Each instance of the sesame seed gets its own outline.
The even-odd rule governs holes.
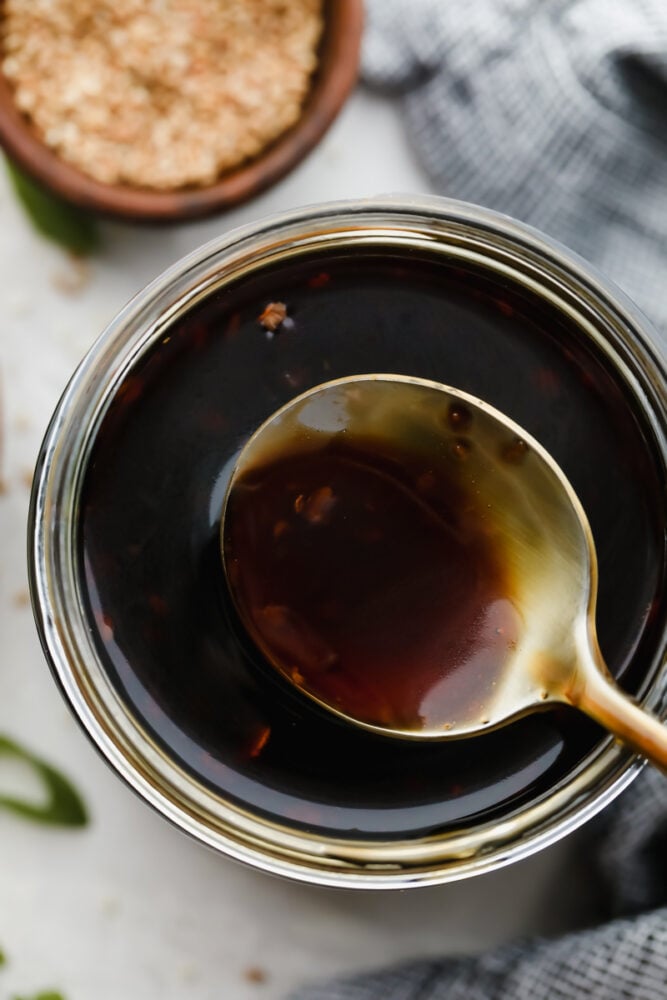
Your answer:
[[[0,9],[0,56],[3,72],[14,92],[14,101],[44,141],[63,159],[91,177],[105,183],[166,190],[211,184],[226,172],[257,155],[298,121],[317,63],[317,49],[322,31],[322,0],[38,0],[5,0]]]

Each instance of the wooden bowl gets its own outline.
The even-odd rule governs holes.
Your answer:
[[[187,188],[170,191],[156,191],[122,185],[110,185],[94,180],[63,160],[41,140],[29,122],[15,106],[11,89],[0,71],[0,143],[10,158],[42,185],[71,203],[100,214],[137,221],[162,222],[185,221],[222,211],[249,199],[274,183],[296,166],[316,145],[335,118],[356,81],[363,20],[363,0],[324,0],[325,25],[319,51],[319,63],[301,116],[297,123],[263,151],[258,157],[226,173],[216,183],[200,188]]]

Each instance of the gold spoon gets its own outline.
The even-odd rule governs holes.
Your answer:
[[[604,663],[596,633],[597,559],[588,519],[571,485],[549,453],[519,426],[479,398],[437,383],[403,376],[382,374],[349,377],[317,386],[281,407],[254,434],[240,452],[225,499],[221,527],[223,561],[234,603],[249,634],[274,666],[316,702],[353,724],[392,736],[419,739],[469,737],[558,702],[574,706],[590,716],[626,745],[667,772],[667,728],[619,689]],[[282,454],[321,453],[322,448],[346,435],[385,447],[400,442],[403,452],[421,456],[429,467],[444,467],[457,496],[470,497],[482,514],[483,528],[500,555],[516,632],[495,668],[469,686],[463,702],[459,694],[454,710],[442,698],[408,723],[395,716],[371,719],[323,689],[316,676],[304,677],[283,647],[277,648],[261,627],[238,583],[244,552],[231,551],[232,511],[240,485],[253,470],[261,470]]]

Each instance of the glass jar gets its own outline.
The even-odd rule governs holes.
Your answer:
[[[636,776],[642,764],[588,721],[566,708],[535,715],[474,739],[419,746],[351,730],[280,684],[251,646],[230,609],[218,551],[218,519],[234,457],[252,431],[287,399],[320,382],[344,375],[392,371],[434,379],[480,395],[519,422],[553,453],[575,487],[591,521],[600,567],[598,625],[603,652],[622,685],[658,714],[664,710],[665,598],[665,374],[646,320],[624,296],[580,259],[527,227],[481,208],[442,199],[400,198],[318,206],[261,221],[220,237],[175,265],[137,296],[101,335],[70,381],[46,433],[32,495],[29,553],[32,597],[41,640],[52,671],[82,727],[114,769],[138,794],[195,839],[256,868],[308,882],[345,887],[396,888],[444,882],[492,870],[551,844],[602,809]],[[260,315],[276,301],[286,305],[286,319],[276,327]]]

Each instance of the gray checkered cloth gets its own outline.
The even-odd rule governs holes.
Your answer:
[[[667,0],[381,0],[367,0],[364,80],[402,100],[410,142],[440,193],[489,206],[533,225],[580,253],[618,283],[667,335]],[[597,867],[607,894],[608,922],[555,940],[526,940],[481,956],[428,960],[297,991],[292,1000],[667,1000],[667,779],[648,769],[602,818],[591,842],[591,864]]]
[[[367,84],[401,96],[410,142],[439,193],[481,204],[529,223],[581,254],[622,287],[662,330],[667,331],[667,87],[667,2],[662,0],[367,0],[368,19],[364,55],[364,74]]]

